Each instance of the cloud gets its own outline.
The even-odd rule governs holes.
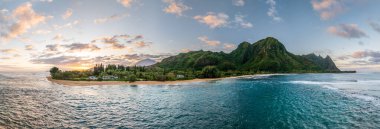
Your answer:
[[[90,43],[72,43],[70,44],[61,45],[57,44],[49,44],[45,46],[46,48],[40,56],[50,56],[56,54],[61,54],[63,52],[73,52],[90,51],[98,51],[102,49],[100,48],[94,44]]]
[[[25,45],[25,50],[30,51],[34,50],[34,46],[32,45]]]
[[[134,43],[137,48],[142,48],[149,47],[151,44],[151,42],[139,41]]]
[[[178,16],[182,16],[182,12],[186,11],[191,9],[191,8],[185,5],[180,1],[174,0],[163,0],[164,2],[169,4],[170,5],[163,9],[164,12],[177,15]]]
[[[55,40],[63,40],[63,38],[62,34],[58,34],[51,39]]]
[[[61,19],[66,19],[72,16],[73,12],[73,10],[69,8],[70,9],[67,9],[65,13],[61,16],[63,18]]]
[[[47,51],[59,51],[60,45],[56,44],[50,44],[45,46]]]
[[[63,25],[53,25],[53,27],[56,31],[57,30],[65,28],[74,28],[72,27],[80,23],[78,22],[80,21],[76,20],[74,21],[70,22]]]
[[[10,57],[0,57],[1,60],[10,60],[12,58]],[[2,65],[2,67],[3,67],[3,66]]]
[[[369,24],[374,30],[380,33],[380,24],[372,21],[370,21]]]
[[[112,49],[124,49],[129,48],[124,44],[134,44],[139,48],[141,48],[149,46],[152,43],[143,41],[143,36],[141,35],[132,36],[124,34],[125,35],[121,35],[107,36],[96,39],[92,41],[93,43],[98,42],[106,44],[111,46]]]
[[[330,8],[334,5],[337,4],[337,0],[323,0],[319,1],[315,0],[311,0],[313,1],[311,2],[314,9],[317,10],[321,10]]]
[[[52,0],[38,0],[41,2],[46,2],[50,3],[54,1]]]
[[[355,24],[341,24],[337,26],[330,26],[327,30],[329,33],[342,37],[350,39],[353,38],[357,38],[368,37],[368,35],[364,32]]]
[[[353,58],[362,58],[367,56],[365,51],[356,51],[358,52],[354,52],[352,55]]]
[[[227,50],[234,50],[236,47],[236,45],[227,43],[226,42],[223,46],[224,49]]]
[[[0,28],[1,28],[0,31],[0,36],[3,36],[7,31],[3,29],[3,28],[8,28],[9,26],[7,25],[11,23],[8,22],[10,22],[12,17],[10,15],[8,10],[4,9],[0,10]]]
[[[364,50],[366,51],[357,51],[352,53],[354,54],[350,55],[354,58],[368,58],[366,57],[375,58],[380,58],[380,51]]]
[[[61,45],[66,48],[67,48],[69,52],[85,51],[99,51],[100,49],[99,47],[93,44],[81,43],[71,43],[73,44],[65,45]]]
[[[193,18],[199,22],[203,23],[207,25],[211,28],[216,28],[223,27],[227,26],[229,17],[227,14],[221,13],[215,14],[217,13],[212,12],[208,12],[207,15],[202,16],[202,15],[193,16],[195,17]]]
[[[190,49],[186,48],[182,49],[179,51],[182,53],[186,53],[192,51]]]
[[[221,13],[215,14],[217,13],[212,12],[208,12],[207,15],[201,16],[203,15],[198,15],[194,17],[194,19],[201,23],[203,23],[207,25],[211,28],[231,27],[237,27],[248,28],[252,28],[253,26],[253,24],[252,23],[245,20],[245,16],[241,15],[235,15],[234,19],[229,21],[229,17],[227,14]]]
[[[36,34],[48,34],[52,32],[49,30],[44,30],[41,29],[37,30],[31,33]]]
[[[140,54],[129,54],[125,55],[111,55],[107,56],[89,57],[66,56],[62,55],[61,56],[47,57],[42,57],[44,58],[38,57],[31,60],[30,61],[35,64],[41,64],[62,65],[71,66],[78,65],[87,64],[92,65],[101,63],[106,64],[119,64],[131,66],[135,64],[137,62],[141,60],[148,59],[152,59],[158,62],[165,58],[169,57],[171,55],[160,55]]]
[[[245,4],[245,0],[233,0],[233,4],[236,6],[244,6]]]
[[[96,57],[94,58],[94,62],[98,63],[109,64],[119,64],[131,66],[135,64],[139,61],[146,59],[151,59],[156,61],[159,62],[163,59],[168,57],[171,55],[159,55],[141,54],[127,54],[125,55],[118,55],[102,56]]]
[[[13,57],[18,58],[16,57],[21,57],[21,55],[19,54],[14,54]]]
[[[249,22],[244,20],[245,16],[241,15],[235,15],[235,22],[240,26],[243,28],[252,28],[253,27],[252,23]]]
[[[26,33],[28,30],[37,25],[44,22],[49,18],[51,17],[47,16],[44,16],[36,13],[32,8],[32,4],[28,2],[19,6],[14,10],[13,11],[11,16],[7,10],[2,10],[0,14],[1,29],[0,32],[1,36],[0,39],[6,41],[17,37],[22,34]]]
[[[81,57],[80,55],[76,56],[68,56],[65,54],[77,54],[74,52],[91,51],[99,51],[103,49],[97,46],[100,43],[105,44],[111,46],[104,46],[113,49],[125,49],[128,51],[133,51],[132,47],[133,48],[143,48],[148,47],[153,43],[142,40],[145,38],[141,35],[137,35],[133,36],[125,34],[117,35],[100,37],[93,40],[89,43],[79,43],[77,42],[69,44],[52,44],[46,45],[46,49],[45,49],[40,53],[36,54],[32,56],[33,58],[29,61],[35,64],[42,64],[61,65],[65,65],[73,67],[86,67],[82,65],[92,65],[96,63],[109,63],[131,65],[135,63],[140,59],[144,57],[149,57],[149,59],[161,60],[163,56],[159,55],[158,56],[150,55],[131,55],[115,56],[111,55],[98,57]],[[30,48],[26,46],[25,49]]]
[[[117,2],[118,2],[124,6],[125,7],[130,7],[131,5],[134,1],[135,0],[117,0]]]
[[[221,41],[215,40],[211,40],[206,36],[202,36],[198,37],[198,39],[199,40],[207,46],[209,47],[205,49],[208,49],[212,51],[227,51],[227,52],[232,50],[236,48],[237,47],[233,44],[229,43],[222,43]],[[182,49],[181,52],[191,51],[190,50],[190,49]]]
[[[267,12],[267,15],[273,19],[275,21],[282,21],[282,18],[278,16],[278,13],[276,9],[276,1],[274,0],[267,0],[266,3],[270,5],[270,7]]]
[[[376,57],[378,58],[370,58],[369,61],[374,63],[379,64],[380,62],[380,57]]]
[[[94,22],[95,24],[99,24],[115,20],[121,19],[125,17],[129,16],[129,14],[117,14],[107,17],[95,19]]]
[[[342,4],[340,0],[312,0],[312,2],[311,3],[314,10],[319,12],[320,14],[320,18],[323,20],[328,20],[334,17],[338,14],[342,12],[343,12],[344,9]]]
[[[344,55],[337,58],[336,62],[339,67],[348,69],[353,70],[357,70],[357,69],[361,70],[370,71],[378,71],[380,67],[380,51],[367,50],[363,50],[361,51],[356,51],[348,55]]]
[[[214,40],[209,40],[207,36],[200,36],[202,37],[198,37],[198,39],[209,46],[215,46],[213,47],[218,46],[222,43],[220,41]]]
[[[131,36],[127,35],[115,35],[113,36],[110,37],[110,36],[103,37],[99,39],[94,40],[91,42],[101,42],[105,44],[111,45],[111,48],[114,49],[123,49],[127,47],[122,43],[120,42],[123,41],[129,38]]]
[[[30,60],[32,63],[37,64],[44,64],[61,65],[74,65],[79,64],[92,63],[90,59],[82,58],[84,57],[68,56],[57,56],[59,57],[42,58],[38,58]]]
[[[15,49],[0,49],[1,54],[2,53],[9,54],[15,53],[18,51]]]

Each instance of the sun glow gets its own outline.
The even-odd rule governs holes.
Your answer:
[[[93,66],[94,65],[86,64],[79,64],[81,65],[76,65],[66,66],[65,68],[69,70],[82,71],[91,69]]]

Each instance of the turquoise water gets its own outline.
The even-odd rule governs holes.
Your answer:
[[[48,73],[23,73],[19,74],[1,73],[0,78],[0,127],[10,128],[24,127],[28,128],[49,127],[61,128],[65,127],[112,128],[216,128],[309,128],[380,128],[380,73],[332,74],[306,74],[272,75],[254,76],[235,79],[229,79],[207,82],[179,84],[180,85],[131,86],[127,85],[111,86],[67,87],[48,82],[44,77]]]

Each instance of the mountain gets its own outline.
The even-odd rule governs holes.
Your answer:
[[[148,66],[158,63],[154,60],[150,59],[146,59],[138,61],[135,65],[138,66]]]
[[[300,56],[299,55],[295,55],[287,51],[284,45],[276,39],[272,37],[268,37],[252,44],[248,42],[243,42],[239,44],[237,48],[230,53],[219,52],[203,51],[195,51],[184,53],[164,59],[159,63],[155,65],[164,68],[168,69],[179,70],[192,69],[199,70],[206,66],[217,66],[217,68],[224,71],[229,70],[235,70],[248,71],[261,72],[261,71],[277,73],[298,72],[337,72],[341,71],[335,66],[335,64],[329,56],[325,58],[312,54]]]
[[[311,61],[323,69],[327,71],[340,71],[336,66],[332,59],[331,60],[330,56],[327,56],[324,58],[320,56],[316,56],[315,54],[307,54],[309,55],[305,55],[301,56]]]

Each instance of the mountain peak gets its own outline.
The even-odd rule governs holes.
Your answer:
[[[148,58],[143,60],[138,61],[135,65],[138,66],[149,66],[154,64],[157,63],[156,61]]]
[[[279,41],[275,38],[270,36],[268,37],[266,37],[265,40],[274,40]]]
[[[260,40],[253,44],[257,49],[258,47],[258,50],[269,51],[276,51],[282,53],[286,53],[287,51],[284,45],[279,41],[275,38],[271,37],[267,37],[267,38]]]
[[[240,43],[237,48],[246,48],[251,45],[249,42],[243,41],[245,42]]]

